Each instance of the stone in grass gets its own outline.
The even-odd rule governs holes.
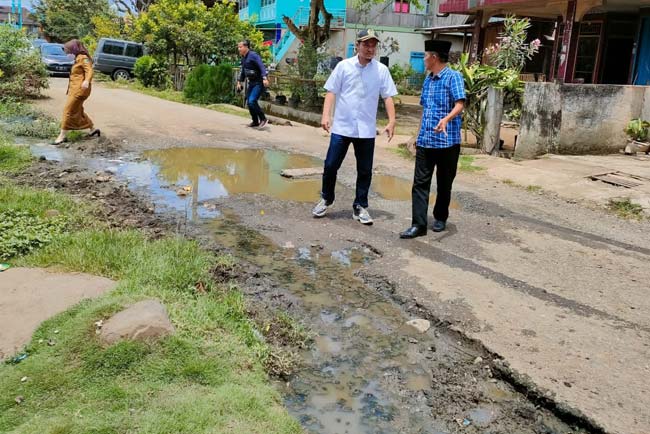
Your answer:
[[[406,324],[421,333],[424,333],[429,330],[430,326],[430,322],[428,320],[422,319],[415,319],[407,322]]]
[[[167,335],[174,334],[175,330],[169,318],[165,307],[158,300],[145,300],[135,304],[124,310],[116,314],[104,323],[103,323],[100,334],[100,340],[103,344],[110,345],[122,340],[137,340],[141,341],[154,340]]]

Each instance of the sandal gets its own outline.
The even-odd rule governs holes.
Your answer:
[[[94,130],[88,134],[88,137],[92,137],[94,136],[101,137],[101,133],[100,129],[96,129]]]
[[[68,142],[68,138],[66,137],[60,141],[54,141],[50,142],[50,145],[54,145],[57,146],[63,143],[64,143]]]

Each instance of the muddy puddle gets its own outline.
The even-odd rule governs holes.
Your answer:
[[[95,170],[110,173],[136,190],[147,193],[159,212],[169,209],[183,212],[197,223],[197,227],[235,255],[260,270],[261,274],[295,302],[289,313],[309,328],[315,336],[313,345],[301,353],[304,367],[287,382],[278,383],[288,409],[308,432],[325,434],[454,433],[577,433],[545,410],[538,409],[506,383],[494,378],[488,362],[476,361],[480,353],[454,335],[433,327],[423,334],[406,325],[410,318],[399,305],[387,299],[380,291],[364,284],[358,276],[363,269],[371,267],[378,254],[353,242],[343,249],[331,251],[320,245],[277,246],[261,235],[244,227],[226,208],[217,209],[209,200],[227,197],[234,201],[240,193],[266,194],[281,200],[310,201],[317,197],[320,180],[312,179],[297,182],[282,178],[279,173],[281,169],[319,166],[319,161],[310,157],[269,150],[173,149],[147,152],[143,157],[130,156],[114,159],[72,160]],[[71,158],[64,151],[33,145],[33,152],[59,161]],[[264,294],[250,293],[253,302]]]
[[[322,161],[313,157],[273,150],[200,148],[173,148],[146,152],[140,157],[126,155],[118,159],[93,158],[85,160],[85,164],[96,170],[106,170],[130,181],[135,185],[146,188],[176,210],[188,210],[189,216],[211,216],[199,207],[200,203],[209,199],[218,199],[240,194],[263,194],[281,200],[289,200],[297,202],[314,202],[318,199],[321,186],[320,176],[301,179],[287,179],[280,174],[283,169],[292,169],[322,167]],[[374,174],[370,194],[388,200],[409,201],[411,197],[411,181],[390,175]],[[32,145],[32,151],[38,156],[43,156],[50,160],[78,162],[82,157],[69,150],[46,145]],[[180,199],[175,199],[179,189],[185,188],[187,194],[180,195]],[[458,203],[452,202],[451,207],[457,207]],[[432,193],[431,200],[436,199]]]

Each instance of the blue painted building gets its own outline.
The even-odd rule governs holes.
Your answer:
[[[272,50],[275,62],[280,62],[297,39],[288,29],[282,18],[286,16],[290,17],[298,27],[308,24],[310,9],[310,0],[239,0],[239,16],[241,20],[249,20],[265,34],[265,41],[272,41]],[[334,16],[330,24],[332,31],[339,31],[345,29],[346,21],[346,0],[325,0],[325,7]]]
[[[354,7],[352,0],[325,0],[325,6],[332,15],[330,38],[325,49],[333,57],[352,57],[355,53],[355,34],[362,28],[370,27],[376,30],[382,40],[390,38],[398,42],[399,51],[389,53],[380,48],[378,56],[390,56],[390,63],[410,64],[417,70],[423,70],[423,40],[431,38],[431,27],[456,25],[464,23],[465,17],[456,15],[447,17],[436,16],[440,0],[430,0],[423,2],[421,7],[417,8],[407,0],[386,0],[365,12],[361,11]],[[283,15],[289,16],[298,27],[306,25],[308,21],[310,8],[310,0],[239,0],[239,15],[241,20],[249,20],[264,32],[266,41],[273,44],[274,62],[280,66],[282,59],[295,57],[299,44],[295,37],[286,27],[282,19]],[[454,44],[455,51],[462,52],[462,33],[451,36],[442,34],[441,39],[450,38]]]

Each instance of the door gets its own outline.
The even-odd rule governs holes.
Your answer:
[[[637,59],[633,79],[633,83],[637,85],[650,85],[650,17],[643,18],[637,53]]]
[[[347,46],[346,58],[349,58],[354,56],[354,50],[355,44],[353,43],[349,43]]]
[[[424,52],[411,52],[410,55],[410,64],[414,71],[421,74],[425,72],[424,61]]]

